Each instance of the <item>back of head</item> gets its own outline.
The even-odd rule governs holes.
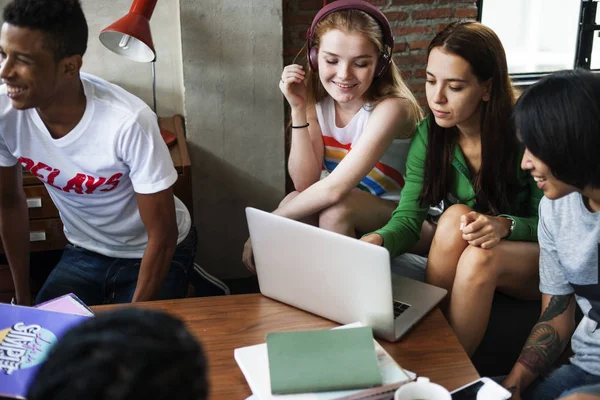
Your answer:
[[[56,62],[68,56],[77,55],[83,56],[87,48],[88,32],[88,26],[79,0],[13,0],[4,9],[3,16],[4,22],[14,26],[42,31],[47,39],[45,44],[54,54]]]
[[[71,329],[55,346],[38,372],[26,395],[28,400],[68,400],[72,399],[103,400],[128,400],[132,399],[161,400],[173,399],[184,400],[205,400],[208,392],[206,359],[200,345],[186,328],[182,321],[161,312],[138,309],[123,309],[112,312],[103,313]]]
[[[545,77],[525,91],[519,99],[515,107],[514,119],[517,130],[524,144],[533,154],[547,165],[557,179],[583,190],[587,185],[600,189],[600,164],[597,157],[597,152],[600,147],[600,127],[598,120],[600,113],[600,75],[584,70],[570,70],[555,73]]]

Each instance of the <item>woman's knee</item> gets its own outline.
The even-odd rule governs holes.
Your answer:
[[[341,224],[348,225],[352,225],[351,219],[352,217],[352,211],[350,206],[346,202],[342,201],[331,206],[321,211],[319,215],[319,227],[327,229],[331,227],[336,227]]]
[[[461,217],[469,212],[474,211],[469,207],[462,204],[451,205],[447,210],[445,210],[439,219],[438,224],[438,231],[440,228],[448,230],[459,231],[460,229],[460,225]]]
[[[468,206],[462,205],[453,205],[443,213],[439,220],[435,231],[434,240],[439,250],[446,251],[457,246],[466,246],[467,244],[462,237],[462,233],[460,230],[460,221],[462,216],[472,210]]]
[[[298,196],[300,192],[298,191],[293,191],[284,197],[284,199],[280,202],[279,207],[281,207],[288,203],[289,202],[297,196]]]
[[[491,283],[496,283],[498,276],[498,253],[492,249],[485,249],[475,246],[469,245],[463,252],[460,258],[457,268],[456,279],[459,279],[468,285],[477,286],[483,285]]]

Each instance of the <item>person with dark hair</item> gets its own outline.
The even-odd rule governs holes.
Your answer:
[[[72,399],[101,400],[131,400],[135,399],[156,400],[203,400],[207,398],[209,389],[206,358],[201,345],[187,329],[182,321],[162,312],[133,308],[102,313],[70,329],[50,351],[47,359],[41,366],[28,389],[26,399],[31,400],[68,400]]]
[[[522,159],[522,168],[529,171],[545,195],[540,204],[540,218],[538,232],[540,247],[540,290],[542,294],[542,312],[538,323],[534,326],[518,360],[503,385],[516,391],[514,398],[541,399],[554,399],[568,394],[575,398],[600,399],[600,293],[600,164],[597,153],[600,148],[600,126],[597,119],[600,114],[600,76],[586,70],[559,72],[546,77],[528,89],[517,102],[514,117],[516,128],[526,149]],[[569,363],[550,371],[570,340],[573,354]],[[580,307],[583,317],[577,328],[575,323],[576,306]]]
[[[22,186],[21,171],[23,167],[43,182],[59,212],[69,244],[38,295],[37,303],[72,292],[88,304],[139,301],[161,298],[178,298],[186,295],[196,248],[196,234],[188,210],[173,194],[172,187],[178,177],[165,143],[161,138],[156,116],[143,101],[121,88],[97,77],[80,72],[88,34],[86,21],[79,0],[14,0],[5,7],[0,35],[0,77],[4,84],[0,96],[0,237],[12,271],[18,304],[31,304],[29,284],[29,241],[27,205]]]
[[[386,247],[394,258],[407,251],[417,243],[430,206],[441,204],[444,211],[438,221],[433,238],[425,238],[431,243],[425,274],[426,282],[449,290],[441,307],[469,356],[473,354],[485,334],[495,289],[521,299],[539,299],[538,280],[537,210],[541,194],[534,181],[519,165],[523,151],[511,122],[511,115],[516,96],[509,78],[505,52],[497,35],[489,28],[477,22],[467,21],[450,24],[433,39],[428,48],[426,93],[430,114],[419,124],[408,155],[406,181],[398,207],[387,225],[361,240]]]

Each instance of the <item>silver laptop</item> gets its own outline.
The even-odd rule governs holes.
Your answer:
[[[373,328],[375,335],[391,342],[401,337],[444,298],[446,290],[414,280],[397,276],[391,274],[389,251],[384,248],[276,215],[248,207],[246,213],[251,238],[260,290],[263,295],[343,324],[359,321]]]

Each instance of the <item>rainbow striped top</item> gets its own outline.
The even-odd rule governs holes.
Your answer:
[[[361,108],[348,124],[342,128],[337,127],[335,123],[335,108],[333,99],[329,96],[316,104],[317,118],[322,132],[325,149],[323,167],[325,171],[329,172],[333,171],[346,155],[351,151],[353,143],[357,143],[371,113],[367,104]],[[398,201],[400,197],[400,192],[404,184],[405,164],[411,139],[394,139],[392,143],[383,156],[370,172],[356,185],[360,189],[382,198]]]

